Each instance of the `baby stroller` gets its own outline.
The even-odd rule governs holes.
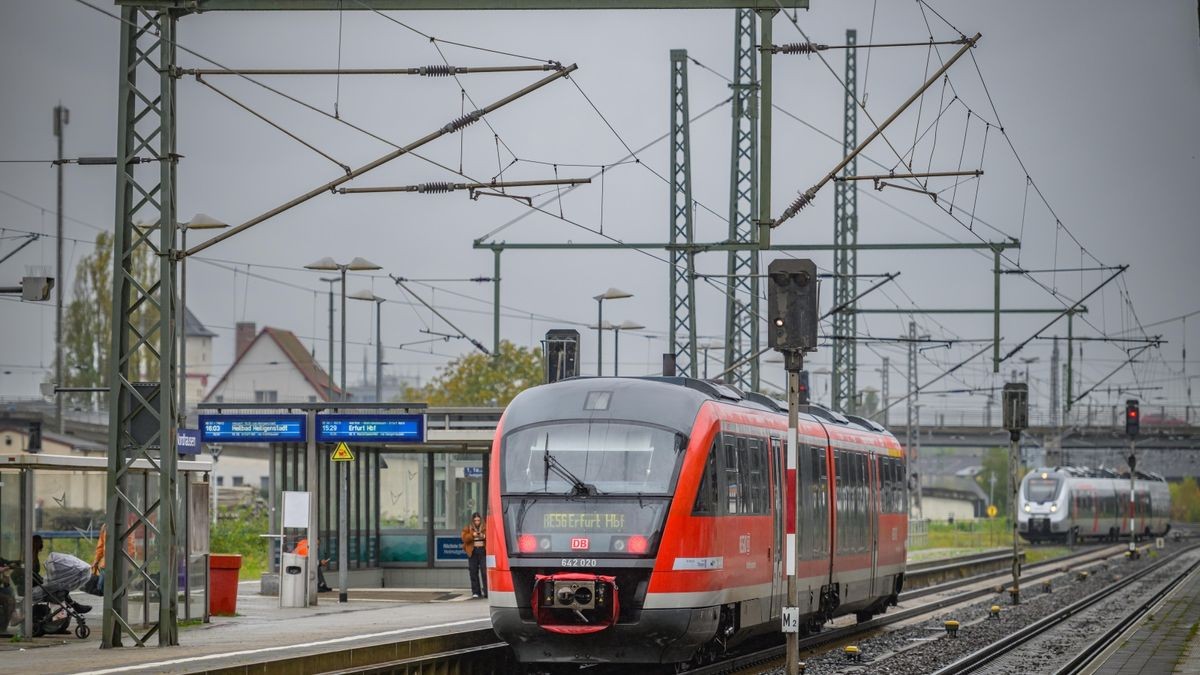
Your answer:
[[[85,639],[91,634],[85,618],[68,595],[70,591],[82,588],[91,577],[91,565],[76,557],[65,553],[51,552],[45,563],[46,579],[37,574],[33,574],[32,607],[32,637],[38,637],[49,634],[66,634],[72,619],[77,623],[74,632],[78,639]],[[23,576],[23,571],[16,571],[12,576],[19,586]],[[19,565],[11,562],[7,564]]]

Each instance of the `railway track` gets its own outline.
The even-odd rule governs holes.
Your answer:
[[[440,673],[468,675],[520,671],[508,645],[486,636],[487,631],[471,631],[468,640],[460,642],[450,636],[396,644],[395,657],[370,662],[354,660],[351,668],[344,663],[331,668],[306,668],[305,672],[338,675],[353,673],[392,674]],[[990,552],[949,559],[915,564],[908,571],[908,580],[922,587],[901,594],[901,601],[948,593],[964,586],[1007,575],[1012,553]],[[802,649],[812,649],[869,632],[990,593],[990,588],[942,598],[915,608],[890,613],[860,624],[825,631],[802,639]],[[783,654],[783,646],[773,646],[686,671],[697,675],[748,671],[780,659]],[[1094,547],[1025,567],[1024,581],[1057,573],[1061,566],[1117,552],[1119,547],[1098,548]],[[963,569],[981,570],[970,576],[933,583],[961,573]],[[580,668],[585,673],[619,672],[602,667]]]
[[[1032,623],[1021,629],[935,672],[934,675],[966,675],[977,671],[1049,631],[1121,590],[1131,586],[1174,563],[1186,553],[1199,549],[1200,544],[1193,544],[1162,559]],[[1081,672],[1110,644],[1111,640],[1141,619],[1146,613],[1181,583],[1200,568],[1200,561],[1194,561],[1151,596],[1139,600],[1132,609],[1113,627],[1086,645],[1076,656],[1056,671],[1056,675],[1071,675]]]
[[[994,588],[985,588],[955,594],[914,607],[889,613],[862,623],[836,628],[801,638],[799,648],[802,653],[825,646],[859,638],[883,628],[903,622],[994,593]],[[713,675],[744,672],[761,672],[764,668],[781,662],[785,654],[783,645],[777,645],[688,670],[693,675]],[[1026,583],[1041,580],[1056,574],[1068,563],[1098,559],[1120,552],[1122,546],[1106,546],[1087,549],[1025,567],[1021,579]],[[900,596],[901,603],[919,598],[945,593],[990,579],[1010,575],[1008,568],[904,592]],[[1004,553],[989,556],[1006,565],[1010,564],[1012,554]],[[967,558],[978,563],[984,557],[978,555]],[[948,561],[945,566],[953,566]]]

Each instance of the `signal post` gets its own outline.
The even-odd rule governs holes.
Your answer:
[[[802,495],[799,485],[800,471],[798,433],[798,416],[801,406],[808,404],[807,387],[801,384],[804,352],[816,351],[818,319],[818,283],[815,263],[808,259],[778,259],[770,263],[768,270],[768,311],[769,331],[774,349],[783,355],[788,376],[788,422],[787,455],[788,482],[794,489],[793,532],[788,533],[787,558],[787,604],[782,611],[781,628],[787,638],[787,675],[799,675],[799,592],[797,576],[800,559],[800,531]]]
[[[1136,539],[1136,505],[1135,496],[1136,474],[1136,438],[1140,430],[1140,421],[1139,400],[1130,398],[1126,403],[1125,421],[1126,433],[1130,440],[1130,453],[1128,459],[1130,478],[1129,518],[1130,530],[1129,552],[1131,556],[1137,556]]]
[[[1004,426],[1010,433],[1009,479],[1010,485],[1010,499],[1009,510],[1012,532],[1012,587],[1010,591],[1012,604],[1020,604],[1020,550],[1018,510],[1020,483],[1020,449],[1019,444],[1022,431],[1028,427],[1028,385],[1024,383],[1005,383],[1002,394],[1003,420]]]

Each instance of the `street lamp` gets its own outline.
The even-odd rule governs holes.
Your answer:
[[[187,385],[186,334],[186,264],[187,258],[183,256],[180,260],[180,308],[177,314],[177,330],[179,342],[179,357],[177,361],[179,369],[178,413],[182,419],[186,420]],[[201,230],[222,229],[229,227],[229,225],[203,213],[196,213],[190,221],[178,223],[181,239],[181,250],[187,250],[186,237],[188,230],[193,229]]]
[[[633,297],[634,294],[611,287],[604,292],[592,298],[598,302],[598,316],[596,326],[597,330],[598,344],[597,375],[602,377],[602,339],[604,324],[602,316],[602,304],[604,300],[610,300],[628,298]]]
[[[379,270],[381,267],[360,257],[355,257],[348,263],[338,263],[328,256],[304,266],[307,270],[336,271],[340,272],[341,290],[341,390],[342,401],[346,399],[346,288],[345,283],[347,271]],[[336,464],[341,477],[341,489],[339,494],[338,543],[338,559],[339,603],[346,603],[348,599],[348,518],[349,470],[344,467],[344,463],[340,462]]]
[[[375,295],[371,290],[362,290],[351,294],[349,298],[358,300],[375,302],[376,306],[376,356],[375,389],[375,399],[377,403],[382,401],[382,374],[383,356],[381,338],[381,306],[387,299]]]
[[[307,269],[322,271],[336,271],[340,273],[341,289],[341,320],[340,383],[342,400],[346,400],[346,297],[345,282],[347,271],[366,271],[383,269],[378,265],[360,257],[355,257],[348,263],[339,263],[327,256],[303,267]]]
[[[645,326],[632,321],[627,320],[617,325],[611,325],[614,335],[614,376],[618,376],[619,364],[619,334],[621,330],[640,330],[645,328]]]

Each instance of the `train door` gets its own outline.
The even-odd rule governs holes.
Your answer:
[[[872,453],[867,455],[868,474],[867,479],[868,487],[868,498],[867,502],[869,530],[868,537],[870,543],[871,557],[871,579],[869,589],[870,597],[875,597],[886,589],[877,588],[878,555],[879,545],[879,515],[880,509],[879,496],[881,492],[878,456]],[[890,588],[885,591],[890,593]]]
[[[785,520],[784,513],[786,513],[784,499],[786,493],[785,486],[784,456],[780,438],[770,437],[770,462],[773,487],[773,507],[778,517],[774,518],[772,555],[771,562],[773,571],[770,616],[773,619],[781,616],[782,609],[785,599],[785,576],[782,569]]]

